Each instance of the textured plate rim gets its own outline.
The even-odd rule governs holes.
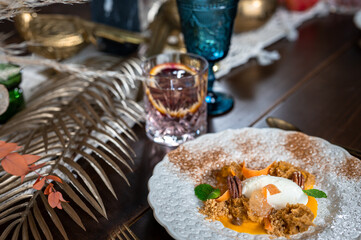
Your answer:
[[[151,198],[150,196],[151,194],[151,189],[150,182],[158,168],[161,168],[161,165],[168,161],[168,155],[166,154],[161,161],[157,163],[153,170],[152,176],[150,178],[148,182],[148,190],[149,192],[147,198],[149,204],[152,209],[153,213],[153,215],[156,220],[161,226],[165,228],[169,235],[175,239],[179,239],[181,240],[185,239],[184,237],[180,236],[169,227],[165,222],[165,220],[161,219],[158,215]],[[257,130],[266,129],[281,132],[294,133],[298,133],[294,131],[288,131],[282,130],[275,128],[257,128],[247,127],[245,128],[229,129],[216,133],[208,133],[201,136],[194,140],[188,142],[185,144],[190,144],[194,141],[201,141],[202,138],[206,136],[212,135],[216,135],[222,132],[229,131],[245,130],[250,129],[259,129]],[[321,141],[324,143],[329,147],[335,147],[339,150],[337,151],[341,151],[348,157],[352,157],[352,155],[347,151],[341,147],[333,144],[326,140],[322,138],[305,134],[306,135],[312,139],[319,140],[317,141]]]
[[[180,237],[174,232],[170,229],[168,227],[158,216],[156,212],[155,208],[150,197],[150,181],[148,181],[148,188],[149,194],[148,192],[147,200],[152,210],[153,214],[154,217],[159,224],[164,228],[165,228],[169,235],[175,239],[179,239]],[[155,173],[156,169],[160,168],[161,164],[162,163],[168,159],[168,157],[166,154],[161,161],[157,163],[153,170],[153,172],[151,177],[149,180],[153,177],[154,171]]]

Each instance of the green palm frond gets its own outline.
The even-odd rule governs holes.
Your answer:
[[[59,74],[41,86],[29,101],[26,109],[16,115],[5,125],[0,128],[0,138],[6,141],[16,142],[23,147],[22,153],[43,156],[36,164],[46,163],[43,167],[38,170],[43,175],[54,174],[62,178],[64,183],[55,183],[56,187],[70,198],[71,204],[62,203],[63,209],[76,224],[85,229],[81,219],[73,207],[76,204],[93,219],[98,220],[92,211],[95,210],[107,219],[104,201],[88,172],[77,161],[80,157],[88,163],[115,198],[116,194],[107,174],[103,168],[101,162],[106,163],[129,184],[124,172],[122,166],[131,171],[134,153],[128,142],[136,140],[136,136],[131,128],[133,124],[139,124],[143,117],[143,109],[135,101],[128,97],[129,93],[136,84],[135,79],[140,73],[139,60],[131,59],[120,64],[116,69],[125,75],[124,79],[110,78],[94,79],[90,78],[82,79],[67,75]],[[4,229],[1,235],[0,239],[19,238],[27,239],[31,234],[34,239],[41,239],[42,234],[48,239],[53,239],[52,233],[45,219],[44,212],[48,214],[64,239],[68,239],[67,233],[57,215],[56,211],[49,206],[43,192],[32,189],[32,185],[38,176],[34,173],[28,174],[22,183],[19,177],[15,177],[7,173],[0,167],[0,229]],[[41,206],[45,206],[45,211],[40,210]]]

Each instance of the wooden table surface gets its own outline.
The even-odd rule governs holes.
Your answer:
[[[281,59],[268,66],[260,66],[255,59],[233,70],[230,74],[219,80],[225,92],[232,94],[235,99],[234,108],[227,114],[209,119],[209,132],[217,132],[231,128],[254,127],[267,127],[265,120],[269,115],[281,118],[295,124],[307,134],[324,138],[332,143],[361,150],[361,49],[358,43],[361,38],[361,31],[354,26],[352,16],[331,14],[325,17],[316,18],[304,23],[299,29],[299,39],[293,42],[283,39],[272,45],[267,49],[280,51]],[[121,178],[109,167],[103,166],[108,173],[112,183],[120,183],[113,186],[118,197],[118,201],[113,197],[100,180],[94,179],[99,185],[99,192],[107,200],[105,204],[108,215],[108,220],[98,215],[99,223],[90,218],[79,209],[78,213],[83,217],[83,223],[88,231],[84,231],[70,220],[66,221],[68,216],[58,211],[70,239],[107,239],[109,235],[116,227],[126,223],[139,239],[172,239],[165,230],[155,219],[147,201],[148,188],[147,183],[154,167],[163,157],[169,149],[160,146],[147,139],[144,133],[144,128],[137,126],[134,129],[140,139],[132,145],[137,155],[135,159],[134,172],[126,174],[132,186],[127,186]],[[62,239],[61,234],[53,227],[55,239]]]

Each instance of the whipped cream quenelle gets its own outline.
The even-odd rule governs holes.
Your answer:
[[[278,210],[286,207],[287,203],[292,204],[296,204],[298,203],[306,205],[308,201],[308,197],[297,184],[290,180],[285,178],[266,175],[254,177],[245,180],[242,183],[242,194],[248,198],[250,198],[252,193],[257,190],[259,190],[266,186],[266,185],[271,184],[275,185],[281,192],[273,195],[267,194],[267,202],[274,208]]]

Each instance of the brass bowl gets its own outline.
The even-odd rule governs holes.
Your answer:
[[[237,33],[253,30],[258,28],[265,24],[271,17],[274,13],[276,9],[278,4],[278,0],[240,0],[238,4],[238,10],[234,25],[234,32]]]
[[[139,33],[131,32],[105,25],[84,20],[77,17],[69,15],[51,14],[22,13],[15,17],[15,25],[19,33],[25,40],[29,42],[29,50],[45,57],[60,60],[65,59],[72,56],[81,50],[88,42],[95,43],[96,41],[96,37],[101,37],[122,43],[126,42],[127,43],[140,44],[147,39]]]
[[[72,19],[59,15],[48,15],[44,14],[42,15],[34,13],[22,13],[15,17],[15,25],[19,33],[25,40],[35,44],[29,46],[29,50],[43,56],[60,60],[70,57],[83,48],[86,44],[86,39],[84,38],[85,32],[76,26],[76,22]]]

